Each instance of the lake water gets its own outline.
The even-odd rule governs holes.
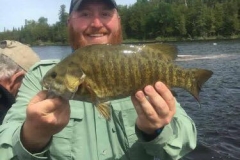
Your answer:
[[[240,160],[240,41],[236,40],[231,40],[227,41],[218,41],[196,42],[173,42],[178,48],[179,52],[179,56],[176,61],[177,64],[185,67],[210,69],[214,72],[213,76],[205,83],[200,94],[201,108],[194,98],[185,91],[181,89],[176,89],[178,100],[189,115],[195,122],[198,130],[198,145],[196,149],[185,157],[182,159],[187,160]],[[66,46],[43,46],[39,47],[33,47],[33,50],[37,52],[41,59],[58,58],[62,58],[71,53],[71,48]]]

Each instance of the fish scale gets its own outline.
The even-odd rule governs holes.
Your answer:
[[[175,77],[173,75],[173,69],[172,71],[173,67],[171,67],[166,64],[164,68],[163,66],[162,70],[164,70],[164,72],[166,75],[166,79],[165,77],[166,83],[167,84],[169,84],[173,82],[173,79],[171,78]],[[166,74],[167,73],[169,74]]]
[[[153,84],[153,82],[157,80],[161,80],[165,83],[171,86],[175,86],[184,87],[186,83],[178,83],[182,81],[181,80],[185,81],[186,79],[181,79],[181,70],[177,66],[170,64],[165,64],[165,62],[160,62],[154,59],[154,60],[143,59],[139,58],[132,61],[132,65],[137,67],[134,67],[129,70],[129,63],[127,63],[126,58],[122,57],[120,59],[121,63],[117,63],[114,65],[120,65],[121,71],[122,71],[120,76],[115,76],[113,79],[110,75],[115,75],[114,70],[109,67],[109,60],[112,60],[116,58],[115,56],[111,56],[112,59],[105,60],[104,58],[94,59],[99,62],[91,64],[92,68],[98,69],[98,63],[100,63],[101,70],[95,78],[89,76],[89,78],[85,80],[88,85],[93,86],[96,93],[100,99],[104,97],[112,97],[118,94],[126,93],[124,92],[128,91],[131,95],[131,93],[136,91],[137,89],[141,89],[148,84]],[[141,73],[135,76],[135,86],[131,82],[132,80],[130,75],[136,73]],[[115,91],[116,85],[117,80],[119,84],[118,87],[122,88],[120,93]],[[167,80],[167,77],[177,77],[172,81]],[[172,72],[169,72],[170,68],[174,68],[174,75],[171,75]],[[105,57],[111,55],[111,53],[105,53]],[[150,68],[154,65],[157,68]],[[90,73],[86,73],[87,77]],[[94,66],[97,65],[97,67]],[[128,84],[131,83],[131,85]]]
[[[158,81],[161,81],[166,84],[169,88],[176,87],[184,88],[186,90],[190,93],[199,101],[199,92],[203,84],[210,78],[213,73],[212,71],[204,69],[190,68],[186,69],[176,65],[174,61],[177,56],[177,50],[175,46],[167,44],[155,44],[133,45],[97,45],[92,45],[80,48],[61,61],[55,66],[47,72],[42,81],[43,87],[58,95],[68,99],[72,98],[76,100],[91,102],[95,104],[102,115],[109,120],[110,114],[106,101],[127,97],[133,94],[138,90],[142,89],[147,85],[152,85]]]

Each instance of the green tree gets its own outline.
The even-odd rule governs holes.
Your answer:
[[[174,21],[174,36],[176,36],[185,37],[187,34],[186,23],[187,19],[186,16],[188,8],[187,7],[185,4],[175,4],[172,6]]]
[[[135,4],[128,6],[118,6],[119,13],[121,17],[123,33],[124,39],[134,39],[143,40],[165,38],[165,37],[196,38],[221,37],[231,37],[236,36],[240,37],[240,0],[138,0]],[[34,20],[26,20],[24,26],[20,28],[14,28],[11,30],[6,30],[0,33],[0,40],[5,39],[14,39],[26,43],[38,43],[52,42],[60,44],[67,44],[68,37],[66,24],[68,16],[65,5],[61,5],[59,12],[59,21],[52,25],[49,25],[46,18],[40,17],[36,23]]]
[[[119,13],[121,20],[122,30],[123,38],[126,39],[129,37],[127,35],[128,31],[127,29],[129,28],[128,24],[129,18],[131,14],[129,11],[128,6],[126,5],[122,6],[124,5],[119,5],[121,6],[118,6]]]
[[[41,17],[38,20],[38,22],[34,29],[34,32],[36,40],[38,40],[39,44],[40,43],[48,41],[49,37],[48,34],[49,36],[49,27],[47,18]]]
[[[126,29],[126,33],[131,37],[139,39],[146,39],[147,37],[147,22],[146,20],[148,15],[151,10],[149,7],[148,2],[144,0],[138,0],[133,6],[129,7],[130,13],[132,14],[129,14],[129,19],[127,23],[128,28],[129,27],[127,31]]]
[[[66,11],[66,7],[65,5],[61,5],[60,7],[59,14],[59,22],[55,23],[57,24],[52,27],[54,28],[56,33],[54,33],[55,41],[63,43],[66,43],[68,38],[67,28],[67,24],[68,14]]]
[[[239,7],[236,2],[237,1],[229,1],[224,4],[223,9],[224,14],[223,19],[224,23],[223,24],[223,31],[224,35],[225,35],[229,36],[234,35],[239,32],[240,28],[239,11]]]

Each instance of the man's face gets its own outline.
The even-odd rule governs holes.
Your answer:
[[[87,45],[96,44],[118,44],[122,42],[122,40],[121,21],[116,9],[111,7],[107,4],[101,1],[93,2],[90,1],[83,3],[80,8],[79,11],[73,11],[70,16],[69,19],[68,23],[70,43],[73,49],[76,49]]]

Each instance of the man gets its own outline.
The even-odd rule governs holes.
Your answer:
[[[30,67],[38,61],[40,60],[37,54],[29,47],[16,41],[5,40],[0,42],[0,124],[2,124],[2,121],[6,113],[15,101],[15,98],[18,92],[18,90],[20,86],[25,74]]]
[[[7,114],[3,124],[0,129],[0,155],[9,159],[13,158],[21,160],[26,160],[30,159],[35,160],[41,159],[64,160],[71,159],[82,160],[109,160],[113,159],[122,160],[162,160],[179,159],[191,150],[196,146],[196,129],[192,120],[187,116],[185,112],[175,100],[169,89],[163,83],[158,82],[153,86],[146,86],[143,91],[139,91],[131,97],[113,101],[110,102],[112,110],[111,120],[107,121],[100,116],[93,104],[80,101],[68,101],[59,97],[47,98],[47,91],[43,91],[40,82],[44,74],[58,62],[50,60],[38,64],[27,74],[20,89],[16,103]],[[70,10],[68,25],[70,37],[70,43],[73,49],[99,43],[104,44],[106,43],[117,44],[122,42],[120,18],[116,8],[116,4],[114,0],[72,0]]]

